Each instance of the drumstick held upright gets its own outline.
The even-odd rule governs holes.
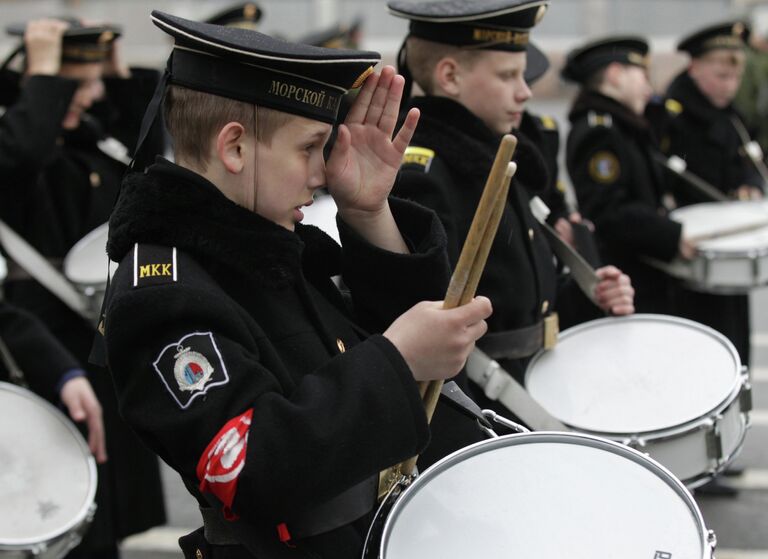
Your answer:
[[[517,144],[517,139],[508,133],[502,139],[486,183],[468,234],[456,267],[452,275],[442,308],[449,309],[468,303],[474,296],[500,221],[512,177],[516,170],[516,165],[510,162]],[[379,496],[382,497],[397,480],[412,473],[418,457],[413,458],[386,470],[380,476]],[[443,384],[441,380],[421,384],[420,388],[428,421],[431,421]]]

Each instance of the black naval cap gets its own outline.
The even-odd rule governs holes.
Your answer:
[[[687,36],[680,41],[677,47],[679,51],[686,52],[695,58],[715,49],[724,49],[737,50],[745,47],[745,41],[749,34],[749,26],[746,21],[732,20],[715,24],[699,30]]]
[[[561,74],[564,79],[580,83],[584,83],[597,71],[615,62],[642,67],[647,69],[649,64],[648,56],[649,48],[647,41],[640,37],[632,36],[613,36],[592,41],[569,52],[566,58],[566,62]]]
[[[379,53],[351,50],[329,49],[287,42],[252,30],[214,25],[188,20],[157,11],[152,11],[152,21],[161,29],[174,37],[175,45],[167,66],[167,81],[184,87],[263,106],[325,122],[334,124],[341,99],[348,90],[361,86],[380,59]]]
[[[302,37],[297,41],[300,43],[326,48],[356,48],[360,41],[360,37],[362,28],[362,18],[357,18],[350,25],[338,23],[328,28],[312,32]]]
[[[409,35],[434,42],[467,48],[521,52],[526,50],[529,40],[529,32],[543,17],[549,4],[549,0],[447,0],[415,3],[393,0],[388,3],[389,12],[393,15],[410,20]]]
[[[150,16],[154,24],[175,39],[174,48],[167,62],[166,69],[143,118],[132,167],[139,170],[152,162],[154,154],[143,153],[142,144],[155,124],[166,86],[170,84],[274,109],[331,124],[335,124],[342,98],[348,91],[362,85],[380,60],[380,54],[373,52],[323,48],[283,41],[249,29],[216,25],[189,20],[154,10]]]
[[[256,29],[258,23],[263,16],[263,9],[254,2],[247,2],[231,6],[224,10],[218,12],[205,20],[205,23],[249,29]]]
[[[108,58],[114,40],[120,37],[122,31],[120,27],[113,25],[83,25],[78,19],[65,17],[56,18],[69,24],[62,37],[62,51],[61,58],[62,62],[77,63],[83,63],[102,62]],[[23,37],[27,24],[21,23],[7,26],[7,33],[12,36]]]
[[[525,81],[530,85],[534,83],[546,73],[550,66],[549,60],[545,53],[538,48],[533,42],[529,42],[526,51],[526,69],[524,75]]]

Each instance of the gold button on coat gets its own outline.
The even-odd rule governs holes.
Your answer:
[[[195,553],[196,559],[203,559],[203,555],[202,551],[198,548]]]
[[[89,179],[91,186],[95,188],[101,186],[101,179],[100,175],[96,172],[91,172],[89,176]]]
[[[530,240],[533,240],[534,236],[534,231],[531,227],[528,231],[528,235]]]
[[[548,300],[544,300],[542,304],[541,310],[542,314],[546,314],[549,308],[549,302]]]
[[[341,353],[344,353],[346,350],[344,342],[339,338],[336,340],[337,346],[338,348]]]

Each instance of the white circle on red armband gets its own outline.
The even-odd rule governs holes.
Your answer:
[[[251,422],[253,410],[248,411],[228,421],[212,440],[207,447],[201,457],[197,467],[197,475],[200,482],[199,490],[215,495],[224,505],[224,517],[233,521],[237,516],[230,510],[236,494],[238,478],[245,465],[249,429]]]

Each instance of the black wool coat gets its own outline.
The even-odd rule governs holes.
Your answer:
[[[374,508],[376,473],[423,450],[429,439],[429,429],[416,382],[398,350],[381,333],[403,312],[420,300],[442,298],[449,276],[443,229],[431,212],[397,199],[391,203],[397,224],[414,253],[393,254],[368,244],[339,219],[343,250],[318,228],[297,224],[294,233],[236,205],[201,176],[161,159],[144,174],[130,174],[110,224],[109,255],[120,263],[107,299],[105,327],[107,357],[124,418],[150,447],[180,474],[186,486],[201,504],[220,510],[242,545],[215,548],[226,557],[358,557],[369,518],[356,513],[330,532],[308,538],[294,537],[302,517],[316,518],[321,505],[354,485],[371,482],[367,511]],[[226,491],[214,483],[202,484],[206,470],[218,467],[209,454],[234,421],[246,425],[240,435],[247,437],[237,458],[240,468]],[[182,373],[185,346],[203,355],[214,371],[203,387],[191,388]],[[330,278],[341,273],[351,297],[343,297]],[[290,546],[278,541],[279,525],[292,535]]]
[[[677,155],[687,162],[687,169],[724,193],[731,195],[739,186],[746,185],[761,187],[762,181],[755,167],[744,154],[741,140],[731,118],[744,120],[732,104],[724,108],[717,108],[703,95],[687,72],[683,72],[674,79],[667,90],[664,112],[655,113],[654,126],[658,131],[661,145],[666,155]],[[693,190],[679,177],[671,176],[671,185],[679,205],[686,205],[710,200]]]
[[[663,171],[653,160],[654,140],[647,122],[613,99],[592,91],[582,91],[574,103],[569,116],[572,126],[567,139],[566,162],[582,214],[595,224],[597,238],[604,261],[617,266],[630,276],[635,290],[635,306],[638,312],[671,312],[673,282],[667,276],[646,264],[644,258],[649,257],[668,262],[677,255],[682,226],[667,217],[662,201],[666,191]]]
[[[32,76],[22,83],[5,75],[2,98],[8,102],[7,110],[0,120],[0,217],[53,264],[60,267],[63,259],[76,242],[93,229],[107,221],[117,196],[125,164],[99,150],[97,143],[108,134],[130,141],[139,125],[143,111],[139,106],[148,102],[157,81],[156,73],[136,71],[130,80],[106,80],[107,96],[112,101],[102,103],[96,114],[104,116],[105,121],[87,112],[78,130],[64,131],[61,124],[77,87],[77,82],[54,76]],[[80,362],[87,367],[90,380],[103,407],[109,462],[99,466],[99,484],[96,498],[98,511],[82,545],[85,549],[101,549],[115,545],[119,539],[166,522],[157,460],[120,419],[111,383],[103,370],[87,365],[95,330],[38,283],[23,274],[11,262],[9,277],[4,286],[5,295],[10,302],[35,314]]]
[[[565,279],[558,274],[554,257],[537,221],[529,210],[530,195],[546,191],[548,178],[545,161],[539,150],[521,131],[516,131],[518,146],[514,159],[518,167],[477,293],[491,298],[494,313],[487,321],[491,333],[517,329],[533,325],[555,309],[561,314],[561,325],[573,324],[575,316],[583,316],[582,308],[591,306],[572,281]],[[413,200],[434,210],[445,227],[448,238],[448,250],[452,265],[456,264],[469,229],[501,138],[461,104],[446,98],[427,96],[412,99],[411,104],[422,112],[411,146],[425,148],[434,152],[427,159],[406,161],[401,170],[401,176],[394,190],[395,195]],[[528,359],[505,360],[502,364],[509,372],[522,379]],[[489,406],[476,389],[474,396]]]
[[[519,130],[526,137],[537,147],[543,157],[547,173],[547,186],[543,189],[538,185],[534,185],[531,194],[540,197],[552,212],[546,221],[553,224],[560,218],[567,218],[569,210],[565,196],[565,185],[559,177],[559,168],[558,157],[560,146],[560,131],[557,123],[551,116],[534,114],[526,110],[523,114]],[[515,129],[511,133],[516,134]]]
[[[0,301],[0,339],[4,343],[32,391],[53,404],[59,403],[58,386],[63,375],[73,370],[81,368],[77,361],[45,327],[35,316],[4,301]],[[9,381],[9,364],[3,358],[0,362],[0,380]]]

